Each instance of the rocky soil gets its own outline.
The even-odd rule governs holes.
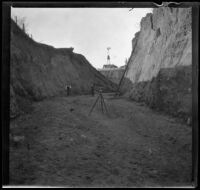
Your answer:
[[[32,113],[22,115],[10,121],[10,185],[32,185],[55,186],[80,187],[150,187],[191,186],[191,170],[192,162],[191,158],[192,130],[190,126],[182,124],[174,118],[161,114],[150,109],[142,104],[119,98],[113,98],[113,96],[108,94],[104,94],[105,101],[108,109],[108,115],[102,113],[99,103],[89,117],[88,115],[89,111],[97,96],[93,97],[89,96],[59,97],[33,103]]]

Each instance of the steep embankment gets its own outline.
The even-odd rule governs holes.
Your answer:
[[[139,32],[135,34],[135,37],[132,42],[132,52],[121,90],[132,99],[138,101],[143,101],[152,107],[166,112],[176,116],[180,116],[187,120],[191,117],[192,97],[191,93],[192,81],[192,49],[191,42],[192,38],[191,31],[191,8],[157,8],[153,10],[153,12],[146,15],[141,21],[141,28]]]
[[[98,71],[102,73],[100,74],[102,74],[108,79],[114,83],[119,84],[120,81],[122,77],[124,72],[124,68],[117,68],[115,69],[99,69]]]
[[[23,105],[27,105],[27,102],[22,103],[28,99],[35,100],[42,100],[43,98],[50,97],[58,95],[65,93],[64,85],[69,84],[72,86],[72,94],[79,94],[88,93],[92,84],[95,83],[96,85],[103,86],[105,90],[112,90],[116,87],[112,82],[108,81],[105,77],[94,68],[90,64],[83,55],[78,54],[74,53],[72,48],[63,48],[57,49],[51,46],[35,42],[35,41],[30,38],[11,20],[11,57],[10,61],[11,67],[10,80],[10,105],[11,117],[16,115],[19,111],[19,109],[24,109]]]

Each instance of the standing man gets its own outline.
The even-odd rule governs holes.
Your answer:
[[[66,85],[67,95],[68,97],[70,94],[71,85]]]

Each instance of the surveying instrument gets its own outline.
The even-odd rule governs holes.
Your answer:
[[[98,92],[99,92],[98,95],[98,96],[90,111],[89,114],[90,115],[95,107],[99,99],[100,99],[101,110],[103,114],[104,112],[105,111],[108,115],[108,111],[102,94],[102,89],[100,88]]]
[[[91,114],[97,103],[100,98],[101,109],[102,113],[104,113],[104,109],[108,115],[108,113],[107,109],[102,93],[102,88],[100,87],[98,91],[98,96],[89,113],[89,116]],[[110,59],[109,50],[112,48],[109,47],[107,47],[107,65],[110,65]]]

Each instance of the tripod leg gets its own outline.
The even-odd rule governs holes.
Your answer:
[[[101,107],[102,113],[104,113],[103,108],[103,102],[102,95],[100,99],[101,99]]]
[[[103,96],[102,98],[103,104],[105,108],[107,115],[108,113],[108,112]]]
[[[90,115],[96,104],[99,98],[99,95],[92,107],[89,113],[89,115]]]

